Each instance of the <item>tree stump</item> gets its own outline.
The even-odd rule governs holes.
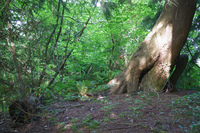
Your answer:
[[[23,123],[27,121],[32,118],[37,111],[38,109],[38,107],[40,103],[40,99],[36,98],[38,97],[30,96],[29,98],[22,100],[17,100],[11,103],[11,105],[9,107],[9,113],[12,120],[16,122],[19,122]]]

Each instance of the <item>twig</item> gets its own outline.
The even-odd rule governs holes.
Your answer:
[[[125,127],[120,127],[110,128],[104,129],[107,130],[114,130],[127,129],[139,126],[141,124],[136,124],[136,125]]]
[[[83,104],[78,104],[80,105],[76,105],[68,107],[67,109],[69,109],[77,107],[84,106]]]
[[[159,93],[154,90],[150,85],[150,84],[147,83],[150,88],[157,94],[159,100]]]
[[[194,57],[191,52],[189,48],[188,43],[186,45],[189,52],[191,56],[191,59],[195,66],[198,66],[196,67],[200,68],[200,66],[198,65],[192,60]]]
[[[92,69],[92,63],[90,63],[89,67],[87,69],[83,79],[87,78],[86,77]]]

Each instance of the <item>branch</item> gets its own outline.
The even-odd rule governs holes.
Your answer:
[[[75,21],[76,22],[81,23],[85,23],[80,21],[79,21],[71,17],[68,16],[64,16],[71,19]]]
[[[193,61],[194,57],[195,58],[192,54],[189,48],[188,43],[186,45],[189,52],[192,58],[191,60],[192,60],[193,64],[199,68],[200,68],[200,66],[196,64],[197,63]]]
[[[80,39],[83,33],[83,32],[85,29],[87,25],[91,18],[91,16],[90,16],[84,25],[84,26],[80,32],[80,34],[77,40],[76,39],[77,43]]]
[[[0,44],[0,46],[6,49],[11,52],[11,50],[4,45]]]
[[[5,4],[1,9],[0,12],[8,5],[10,5],[8,4],[12,1],[8,0],[7,0]]]
[[[62,70],[63,69],[67,59],[68,59],[71,54],[73,50],[71,50],[69,54],[65,57],[65,60],[64,58],[60,67],[54,75],[52,79],[50,81],[47,87],[49,87],[53,82],[59,73],[61,69]]]
[[[89,67],[87,69],[83,79],[87,78],[86,77],[92,69],[92,63],[90,63]]]
[[[52,38],[55,33],[58,23],[59,19],[59,14],[57,16],[56,24],[49,38],[49,39],[46,44],[45,57],[47,57],[48,49],[50,43]],[[40,76],[37,86],[41,86],[39,85],[41,84],[43,79],[46,72],[45,73],[48,63],[49,65],[49,63],[51,59],[51,56],[47,61],[46,59],[46,63],[44,67],[43,66],[43,70],[41,74],[40,75]],[[60,8],[60,0],[59,1],[58,6],[57,13],[59,13]],[[51,55],[53,53],[52,51]]]
[[[73,48],[65,58],[64,58],[60,67],[54,75],[52,79],[50,81],[47,87],[49,87],[53,82],[59,73],[64,67],[65,64],[67,60],[72,53],[74,49]],[[84,25],[84,26],[81,31],[79,36],[76,41],[77,43],[79,41],[88,23],[91,18],[91,16],[90,16]]]
[[[0,79],[0,83],[13,87],[14,83],[10,83],[7,81],[1,78]]]

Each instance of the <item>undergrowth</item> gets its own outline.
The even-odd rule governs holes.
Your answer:
[[[190,95],[184,96],[179,98],[175,101],[172,102],[172,104],[170,104],[171,109],[172,107],[171,114],[177,117],[177,121],[178,120],[184,119],[187,120],[188,126],[189,124],[189,129],[180,125],[178,126],[184,130],[184,132],[196,132],[200,131],[200,92],[196,93],[194,93]]]

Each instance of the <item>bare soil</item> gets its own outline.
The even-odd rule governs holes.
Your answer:
[[[150,132],[155,133],[180,133],[184,132],[183,128],[189,128],[188,121],[195,119],[190,116],[182,116],[177,113],[175,114],[171,112],[173,107],[169,105],[178,98],[185,95],[189,95],[196,92],[192,91],[180,91],[182,92],[170,93],[160,93],[159,95],[147,93],[143,93],[135,95],[133,94],[127,94],[108,96],[104,96],[103,99],[95,97],[88,99],[84,101],[64,101],[56,102],[43,108],[41,113],[36,114],[41,117],[25,123],[21,124],[12,122],[8,115],[1,118],[0,123],[0,133],[18,132],[19,133],[73,133],[77,132],[90,133],[94,132],[99,133],[99,132],[108,133],[146,133]]]

